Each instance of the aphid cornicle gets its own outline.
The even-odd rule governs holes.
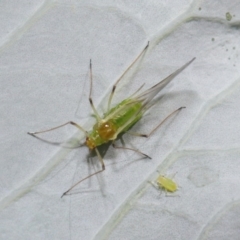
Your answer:
[[[146,157],[150,158],[148,155],[143,153],[138,150],[131,148],[116,146],[114,142],[117,138],[119,134],[127,132],[133,125],[139,121],[147,110],[152,106],[151,101],[159,92],[163,88],[174,78],[188,66],[193,62],[195,58],[188,62],[180,68],[161,81],[150,88],[141,93],[139,93],[143,86],[143,85],[132,95],[121,102],[114,107],[110,108],[112,99],[116,88],[123,76],[140,57],[147,48],[149,43],[147,45],[127,69],[120,77],[116,82],[113,87],[108,101],[108,106],[107,111],[102,118],[98,113],[93,103],[91,95],[92,95],[92,65],[90,59],[90,86],[89,101],[97,121],[90,132],[87,131],[77,123],[70,121],[62,125],[43,131],[27,133],[33,136],[37,134],[50,131],[64,126],[68,124],[73,125],[85,133],[86,137],[85,145],[92,151],[93,150],[95,151],[101,163],[102,169],[82,179],[69,188],[62,196],[66,195],[72,189],[81,182],[88,178],[105,170],[105,167],[103,159],[99,153],[98,146],[102,145],[111,141],[114,148],[118,148],[130,150],[140,153]],[[169,115],[153,129],[150,133],[146,134],[133,134],[142,137],[149,137],[157,128],[161,126],[163,122],[175,113],[185,107],[180,107]]]

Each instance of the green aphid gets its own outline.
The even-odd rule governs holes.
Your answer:
[[[171,192],[172,193],[178,190],[178,186],[177,185],[174,181],[173,179],[165,177],[165,176],[160,175],[157,179],[156,182],[159,188],[161,188],[168,192]]]
[[[153,182],[149,182],[157,189],[160,189],[165,191],[166,195],[168,192],[172,193],[176,192],[178,190],[178,186],[176,182],[173,179],[175,175],[175,174],[170,178],[163,175],[159,175],[157,179]]]
[[[81,182],[92,176],[105,170],[105,165],[102,157],[99,152],[98,147],[106,143],[111,142],[113,147],[116,148],[131,150],[139,153],[146,157],[150,158],[148,155],[143,153],[136,149],[115,145],[115,141],[119,135],[126,132],[143,117],[144,113],[152,106],[152,99],[173,79],[196,59],[194,58],[190,61],[161,81],[150,88],[140,93],[139,93],[143,86],[143,85],[133,94],[112,108],[110,108],[112,99],[114,95],[117,85],[125,74],[148,48],[149,42],[148,44],[116,82],[113,87],[108,102],[108,109],[102,118],[97,111],[92,100],[92,65],[90,60],[90,85],[89,102],[97,121],[92,130],[88,131],[76,123],[71,121],[56,127],[42,131],[27,133],[33,136],[40,133],[51,131],[69,124],[71,124],[84,132],[86,139],[84,144],[88,147],[90,151],[95,151],[102,166],[101,170],[95,172],[72,185],[62,196],[66,195],[71,190]],[[157,126],[153,128],[151,132],[147,134],[133,133],[131,134],[138,136],[147,138],[159,128],[165,120],[184,107],[180,107],[169,115],[161,122]]]

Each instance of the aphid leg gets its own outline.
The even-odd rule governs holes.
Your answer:
[[[165,196],[166,197],[170,197],[171,195],[167,193],[169,192],[165,189],[164,188]]]
[[[61,148],[74,149],[79,148],[86,145],[82,144],[81,144],[74,146],[72,146],[72,143],[68,143],[67,141],[67,145],[65,142],[57,142],[49,141],[35,135],[29,133],[31,136],[43,142],[56,146],[63,147]]]
[[[148,182],[153,185],[155,188],[159,190],[159,186],[155,183],[157,182],[151,181]]]
[[[62,194],[61,198],[65,195],[67,195],[72,189],[85,180],[99,173],[104,171],[105,169],[105,165],[102,157],[99,152],[97,148],[94,149],[98,157],[98,158],[100,161],[102,168],[102,169],[98,171],[93,173],[82,179],[70,187],[67,191]]]
[[[151,157],[144,153],[143,153],[140,151],[136,149],[125,147],[116,146],[114,142],[113,141],[112,146],[117,149],[121,149],[130,150],[138,153],[146,157],[147,158],[151,159]]]
[[[148,134],[144,134],[132,132],[127,131],[127,133],[135,136],[143,137],[147,138],[151,136],[165,121],[177,112],[184,108],[187,108],[185,107],[182,107],[178,108],[178,109],[174,111],[170,114],[161,122]]]
[[[110,109],[111,102],[116,89],[117,85],[120,81],[122,78],[134,64],[140,57],[148,47],[149,45],[149,40],[147,44],[144,48],[136,58],[123,73],[117,80],[113,86],[111,93],[109,97],[108,102],[107,111],[111,110]],[[140,89],[142,88],[141,86]]]
[[[83,131],[86,136],[88,136],[88,134],[86,130],[82,127],[76,123],[71,121],[66,123],[65,123],[59,126],[45,130],[36,132],[30,132],[26,133],[44,142],[58,146],[60,146],[66,148],[71,148],[71,149],[80,147],[83,145],[81,144],[82,145],[71,147],[73,146],[62,145],[65,143],[57,142],[52,142],[41,138],[37,136],[36,135],[40,133],[42,133],[49,132],[54,130],[65,126],[69,124],[70,124],[76,127],[80,130]]]
[[[155,189],[157,189],[159,192],[159,188],[161,190],[159,194],[159,198],[161,196],[163,189],[159,187],[159,185],[155,182],[157,181],[149,181],[149,183],[151,183]]]
[[[90,67],[89,65],[90,69],[90,86],[89,99],[90,105],[96,117],[98,122],[102,121],[101,120],[101,118],[96,109],[93,102],[92,97],[92,88],[93,84],[92,73],[92,62],[90,58]]]
[[[66,125],[70,124],[76,127],[85,133],[86,136],[88,136],[88,132],[78,124],[74,122],[70,121],[68,122],[53,128],[41,131],[35,132],[28,132],[29,135],[34,135],[47,132],[60,128]]]

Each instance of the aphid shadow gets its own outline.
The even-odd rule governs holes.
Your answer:
[[[134,157],[132,162],[128,159],[134,155],[140,153],[135,152],[125,149],[115,149],[115,148],[111,146],[113,142],[109,142],[107,143],[102,145],[98,147],[98,150],[104,160],[106,170],[111,167],[111,172],[112,170],[116,172],[122,171],[123,168],[127,167],[131,164],[135,163],[137,161],[142,160],[146,160],[146,157],[140,155],[140,157]],[[103,196],[105,195],[105,184],[104,175],[105,171],[101,172],[103,173],[96,174],[96,177],[99,183],[97,187],[99,189],[97,190],[92,188],[92,177],[89,177],[91,178],[84,180],[88,183],[82,185],[81,183],[75,188],[70,192],[69,191],[68,195],[84,193],[85,192],[96,192],[100,190],[101,191]],[[91,175],[91,174],[100,170],[101,170],[101,165],[97,155],[94,151],[89,151],[86,157],[88,168],[88,174],[86,175]],[[118,159],[118,153],[119,151],[123,151],[130,152],[124,158],[124,160],[120,161]],[[118,146],[125,146],[125,143],[123,139],[123,135],[126,133],[121,133],[116,140],[117,141],[121,142],[121,145],[118,144]],[[76,180],[74,176],[73,182],[78,181],[79,177],[78,176]],[[123,165],[119,163],[127,162],[127,164]],[[108,154],[107,158],[105,158],[107,152]],[[73,175],[77,175],[76,173]]]
[[[99,152],[103,159],[104,159],[105,156],[108,150],[111,145],[111,142],[109,142],[104,144],[103,144],[97,147],[99,151]],[[92,157],[97,157],[97,155],[95,151],[90,151],[88,155],[88,156],[94,158]]]
[[[101,174],[104,174],[104,170],[103,172],[95,175],[99,183],[96,190],[96,188],[93,188],[92,180],[94,176],[88,178],[81,183],[69,192],[67,195],[73,195],[90,192],[99,192],[99,189],[102,193],[102,195],[106,195],[104,193],[104,185],[105,187],[104,179]],[[88,153],[83,157],[88,167],[87,173],[85,177],[90,175],[97,171],[101,170],[101,165],[97,155],[95,151],[88,151]],[[80,180],[84,177],[79,166],[77,166],[72,180],[72,184]],[[98,146],[98,150],[102,157],[104,158],[111,144],[111,142]],[[80,171],[80,174],[78,174],[78,171]],[[96,185],[93,186],[96,187]]]

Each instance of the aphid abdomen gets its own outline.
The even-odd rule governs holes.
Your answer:
[[[143,114],[138,112],[136,115],[137,116],[135,116],[131,119],[130,120],[132,121],[128,121],[131,123],[128,123],[126,127],[121,131],[125,132],[128,131],[130,128],[142,118]]]
[[[125,103],[126,104],[121,106],[121,109],[117,110],[115,116],[113,116],[112,121],[118,130],[118,134],[122,132],[126,131],[136,123],[142,117],[141,108],[142,106],[141,102],[134,102],[131,100],[127,100],[129,101]]]

